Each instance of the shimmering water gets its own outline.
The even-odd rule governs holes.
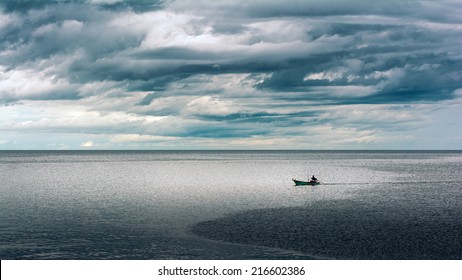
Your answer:
[[[96,152],[2,151],[0,155],[0,258],[5,259],[290,259],[317,257],[329,258],[392,259],[462,259],[462,152],[449,152],[273,151],[100,151]],[[291,178],[305,179],[314,174],[324,183],[318,186],[294,187]],[[396,238],[404,239],[402,243],[392,242]]]

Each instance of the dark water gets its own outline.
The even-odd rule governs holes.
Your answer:
[[[462,259],[462,152],[449,152],[273,151],[212,151],[170,152],[165,151],[49,152],[5,152],[0,152],[0,259],[303,259],[312,257],[350,259]],[[293,187],[291,177],[304,179],[314,173],[324,184],[317,186]]]

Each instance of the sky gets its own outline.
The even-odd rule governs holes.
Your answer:
[[[367,1],[363,0],[246,1],[158,0],[135,1],[103,0],[5,0],[0,2],[0,150],[41,149],[45,150],[72,149],[340,149],[462,149],[462,2],[457,0],[426,1],[412,0]]]

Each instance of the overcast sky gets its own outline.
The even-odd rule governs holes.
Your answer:
[[[53,0],[47,1],[26,0],[18,1],[5,0],[0,5],[0,149],[462,149],[462,2],[457,0],[439,1],[306,0],[302,1],[186,1]]]

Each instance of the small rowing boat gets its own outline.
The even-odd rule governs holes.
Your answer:
[[[300,185],[319,185],[321,182],[318,180],[302,181],[294,179],[292,179],[297,186]]]

